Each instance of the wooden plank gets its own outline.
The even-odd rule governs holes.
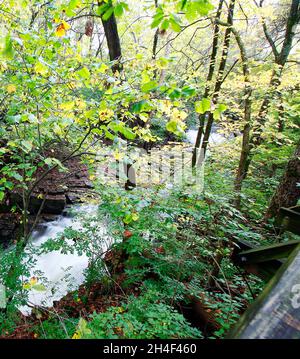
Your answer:
[[[230,334],[228,338],[239,339],[300,339],[300,245],[298,245],[270,282],[266,286],[262,293],[246,312]]]
[[[283,260],[272,260],[274,261],[263,262],[265,263],[253,264],[246,264],[242,266],[241,267],[248,273],[255,275],[264,280],[267,282],[268,281],[273,277],[284,262]]]
[[[281,208],[277,220],[277,222],[282,229],[285,230],[289,231],[296,234],[300,235],[300,206],[294,206],[296,207],[286,208]]]
[[[287,258],[296,247],[300,244],[300,240],[291,241],[277,244],[276,244],[255,248],[248,250],[240,252],[237,256],[237,262],[242,265],[254,263],[259,263],[273,260],[278,259]]]
[[[264,262],[258,263],[249,263],[241,261],[240,255],[240,251],[246,251],[252,249],[258,249],[255,245],[248,241],[244,240],[239,240],[236,244],[236,246],[232,256],[233,263],[238,266],[242,267],[247,272],[255,275],[267,281],[271,279],[284,262],[284,260],[280,259],[276,259]]]

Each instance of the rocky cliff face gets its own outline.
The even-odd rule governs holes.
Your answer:
[[[51,219],[51,215],[58,215],[62,213],[67,204],[78,203],[82,201],[82,197],[87,195],[92,187],[89,177],[87,166],[82,164],[79,157],[74,157],[63,164],[67,169],[66,173],[56,169],[52,170],[43,180],[38,183],[30,198],[29,211],[33,218],[40,212],[42,221]],[[22,208],[22,197],[21,192],[16,189],[7,195],[5,202],[0,207],[0,243],[7,245],[17,234],[20,222],[20,215],[10,213],[9,210],[13,205],[17,205],[17,207]],[[61,160],[64,155],[59,150],[51,151],[51,157]],[[34,176],[37,179],[48,169],[46,168],[39,168]]]
[[[1,245],[7,246],[12,239],[16,236],[19,225],[19,219],[15,214],[9,213],[0,213],[0,245],[3,244]]]

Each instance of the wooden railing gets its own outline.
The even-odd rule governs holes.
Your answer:
[[[230,333],[229,338],[240,339],[300,339],[300,240],[291,241],[263,247],[254,247],[246,241],[242,241],[237,243],[240,249],[234,252],[233,259],[235,264],[243,267],[246,271],[259,276],[269,281],[263,291],[246,312]],[[289,208],[284,208],[280,209],[279,222],[282,230],[286,230],[294,233],[300,235],[300,206]]]

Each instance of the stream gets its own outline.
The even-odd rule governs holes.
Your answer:
[[[213,127],[212,132],[209,139],[209,144],[212,145],[219,145],[227,141],[227,140],[225,136],[220,134],[217,132],[217,128]],[[187,141],[192,144],[195,144],[196,142],[196,141],[198,130],[190,129],[191,130],[187,130],[186,135]]]
[[[20,311],[25,315],[30,315],[33,306],[37,306],[52,307],[54,302],[61,299],[69,292],[77,289],[80,285],[84,283],[85,277],[84,273],[88,266],[89,262],[87,255],[69,254],[63,254],[58,249],[41,255],[33,254],[30,260],[34,263],[30,268],[30,276],[21,278],[24,283],[32,278],[38,278],[38,284],[44,285],[44,290],[39,291],[34,289],[29,289],[28,298],[28,302],[30,306],[27,305],[19,307]],[[78,230],[82,229],[82,219],[75,215],[74,212],[81,212],[90,217],[96,214],[97,210],[97,205],[76,205],[66,209],[63,214],[57,217],[54,221],[45,223],[39,226],[33,233],[30,245],[32,253],[48,240],[53,239],[67,228]],[[217,145],[227,141],[225,137],[217,133],[216,128],[211,135],[210,140],[210,144]],[[194,145],[197,135],[197,130],[188,130],[186,133],[187,141]],[[102,223],[99,227],[100,234],[108,238],[105,224]],[[106,249],[112,242],[111,237],[106,243]]]
[[[26,278],[22,277],[23,282],[33,277],[38,278],[38,284],[44,284],[45,290],[40,291],[33,289],[29,289],[28,298],[28,302],[31,306],[38,305],[46,307],[53,307],[53,302],[62,298],[69,292],[78,288],[84,281],[85,277],[84,272],[88,265],[89,261],[87,255],[69,254],[62,254],[60,250],[56,250],[40,255],[33,254],[34,265],[30,269],[30,275]],[[48,240],[55,237],[69,227],[76,230],[82,229],[82,220],[71,213],[76,212],[82,212],[89,217],[95,216],[97,209],[97,205],[81,205],[79,206],[73,206],[71,211],[68,209],[54,221],[45,223],[33,232],[31,244],[31,252],[38,248]],[[18,307],[25,316],[31,314],[31,307],[27,306]],[[106,226],[101,223],[100,230],[100,234],[107,237]],[[107,247],[110,244],[108,240]]]

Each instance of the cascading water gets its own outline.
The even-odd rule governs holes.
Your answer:
[[[214,126],[211,134],[209,140],[210,145],[219,145],[223,143],[227,140],[225,136],[221,134],[218,133],[216,128]],[[186,137],[188,142],[194,145],[196,142],[198,131],[199,130],[189,129],[186,133]]]
[[[36,249],[36,253],[40,246],[50,239],[53,239],[67,228],[78,230],[82,229],[82,222],[77,216],[70,215],[70,210],[57,218],[55,221],[47,223],[37,230],[33,232],[30,251],[34,255],[29,259],[35,263],[30,269],[30,276],[27,278],[22,277],[22,282],[34,277],[38,279],[40,284],[40,277],[44,288],[41,292],[34,289],[29,289],[28,298],[28,303],[31,306],[23,306],[18,309],[25,315],[31,314],[31,307],[37,305],[41,305],[45,307],[51,307],[54,301],[58,300],[65,296],[69,291],[77,289],[85,280],[84,271],[88,266],[89,262],[88,258],[85,254],[79,255],[75,252],[74,254],[62,254],[60,250],[55,250],[48,253],[44,253],[40,255],[34,253]],[[96,214],[97,209],[97,205],[83,205],[73,208],[73,212],[80,212],[90,217]],[[104,241],[106,249],[111,245],[111,240],[107,234],[105,225],[97,223],[100,233],[107,240]]]

